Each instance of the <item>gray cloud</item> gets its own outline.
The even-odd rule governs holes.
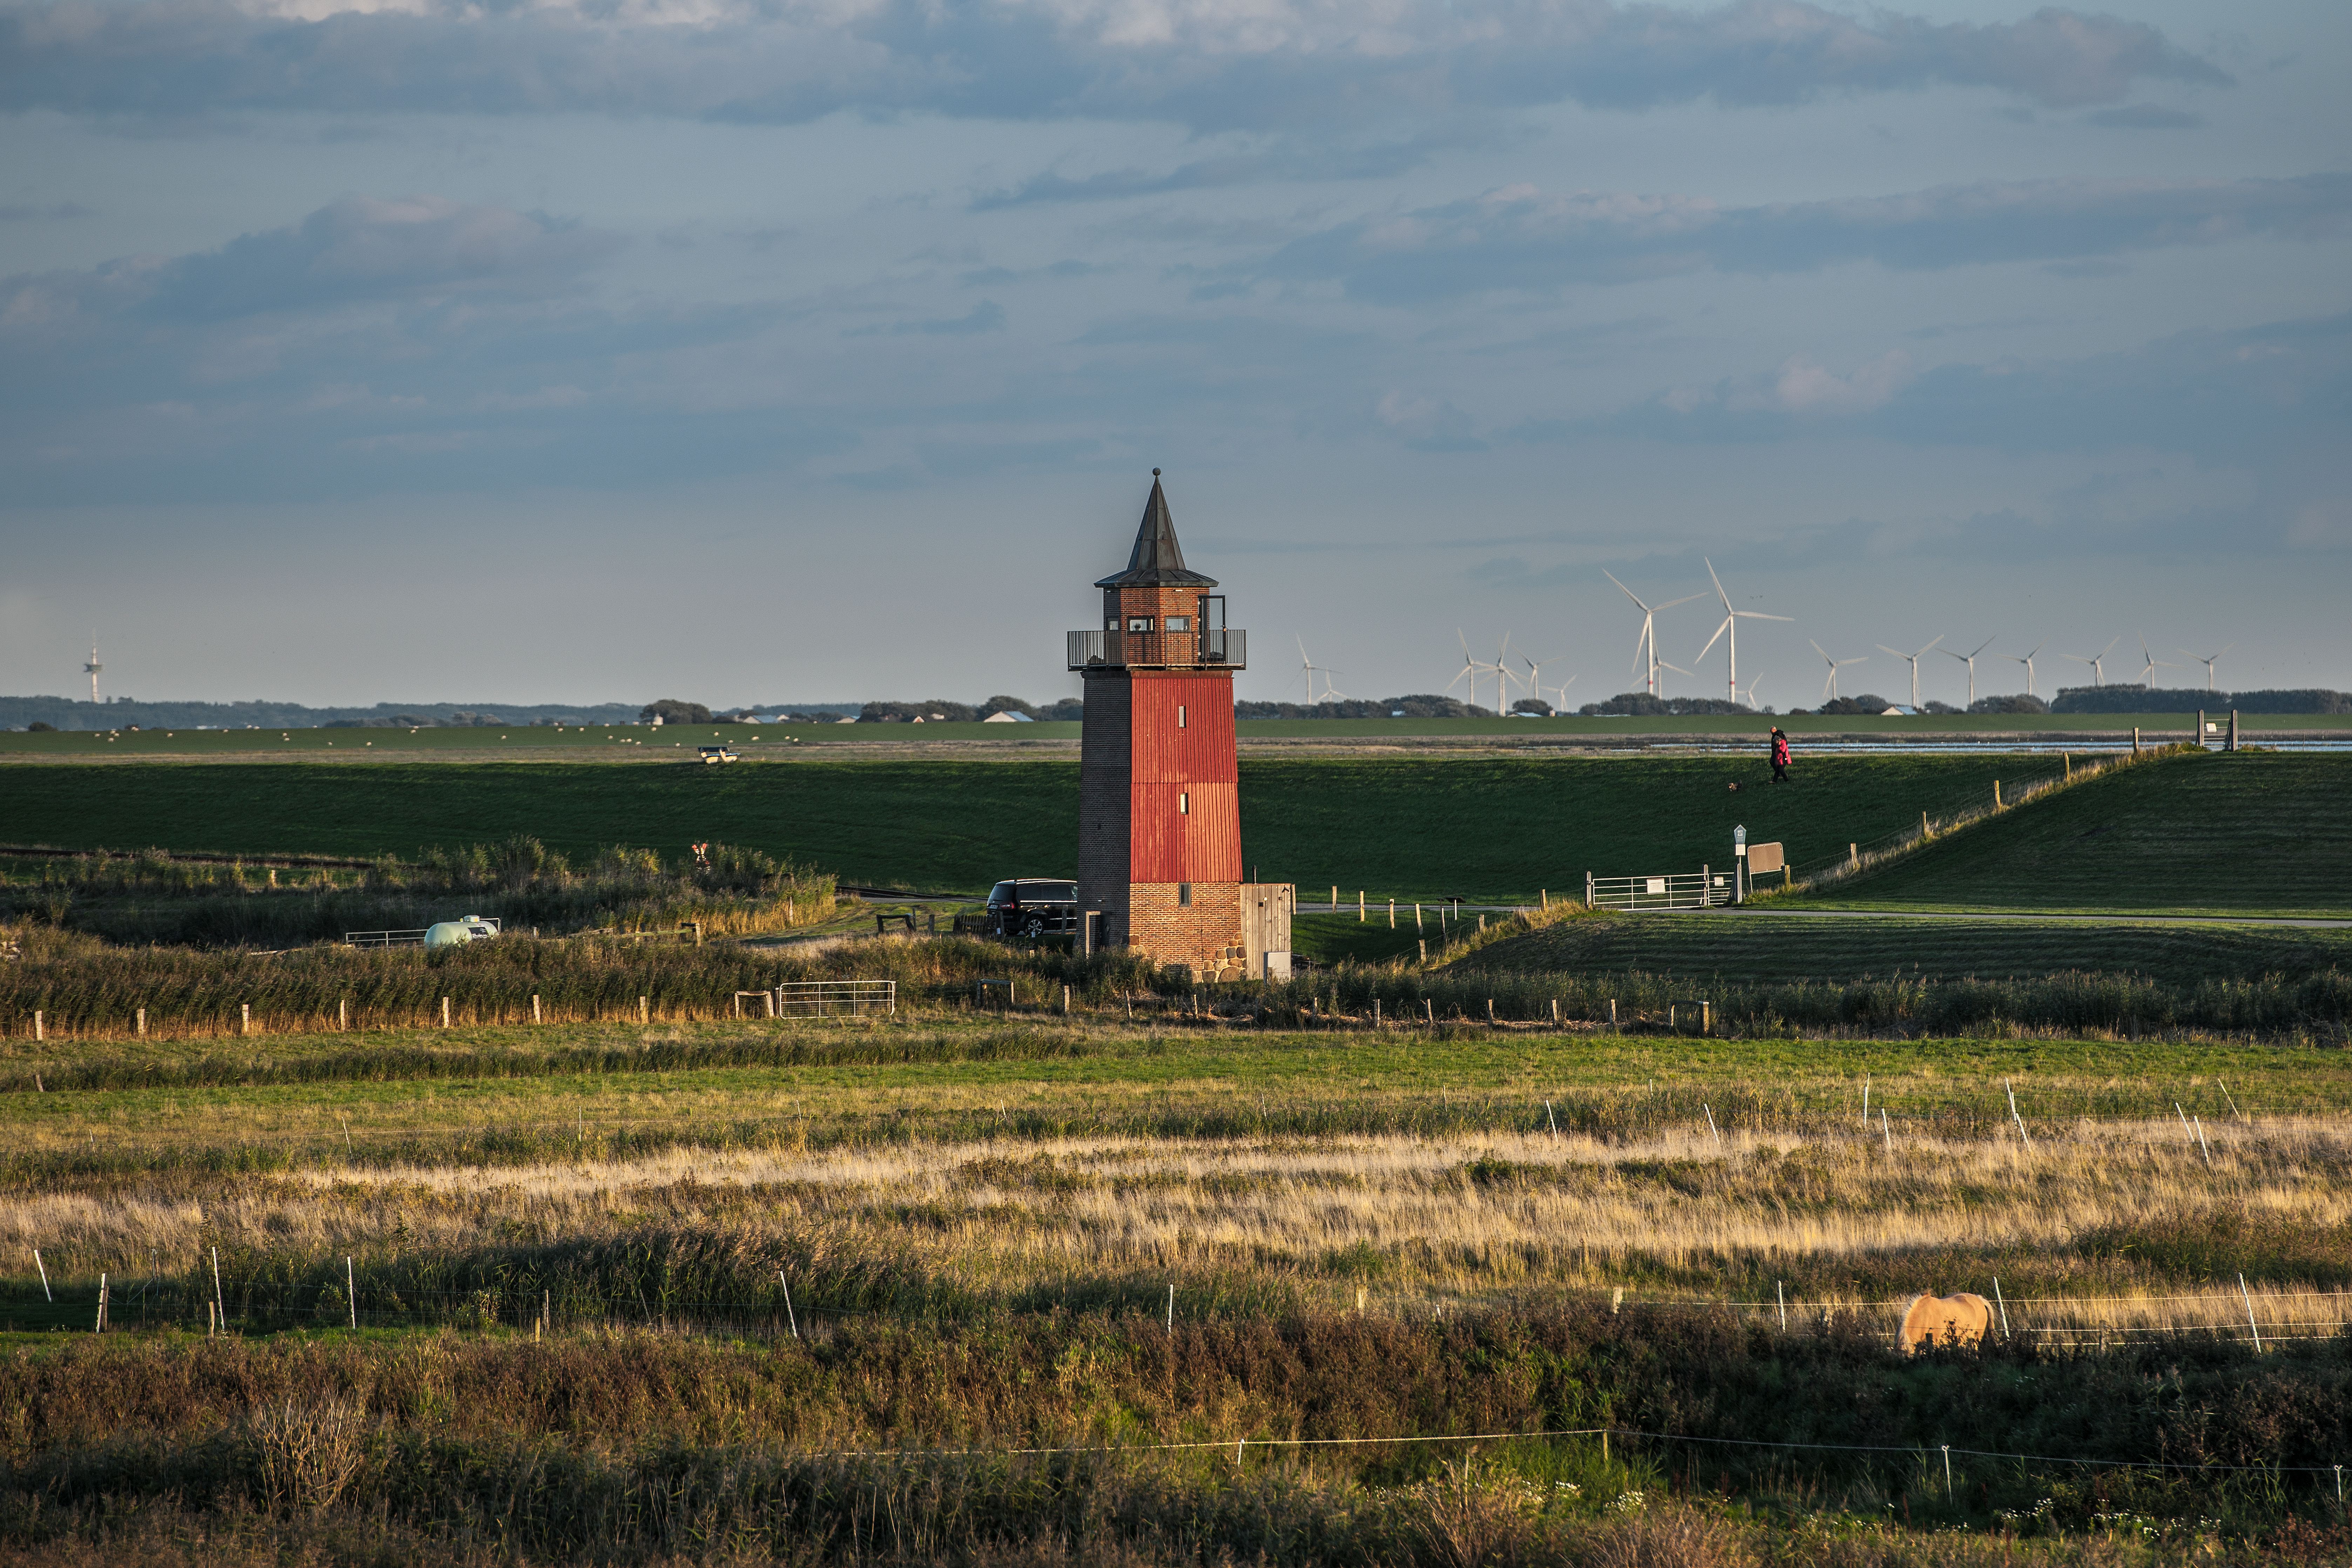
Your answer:
[[[1584,193],[1555,195],[1520,185],[1442,206],[1343,224],[1286,246],[1265,268],[1273,279],[1339,281],[1353,296],[1397,305],[1493,290],[1549,290],[1570,284],[1619,283],[1704,269],[1766,276],[1864,260],[1899,268],[1930,268],[2017,260],[2067,260],[2258,235],[2306,238],[2342,231],[2352,214],[2352,174],[2323,174],[2294,178],[2185,181],[2072,179],[1952,186],[1884,197],[1729,209],[1700,197]]]
[[[1295,142],[1264,151],[1239,152],[1192,161],[1163,174],[1127,168],[1073,179],[1054,172],[1039,175],[1009,189],[978,195],[970,204],[973,211],[991,211],[1036,204],[1129,199],[1273,181],[1347,181],[1383,179],[1418,168],[1440,152],[1493,144],[1499,139],[1489,131],[1458,128],[1363,147]]]
[[[240,237],[217,250],[171,258],[134,257],[86,271],[23,275],[0,280],[0,324],[24,328],[78,316],[133,312],[151,321],[196,321],[369,301],[477,294],[545,292],[614,251],[617,239],[539,216],[423,196],[391,202],[352,196],[318,210],[295,226]]]
[[[908,110],[1023,119],[1076,116],[1171,120],[1203,127],[1364,121],[1459,106],[1486,109],[1572,101],[1629,110],[1706,99],[1731,104],[1791,104],[1829,93],[1911,90],[1939,84],[1981,87],[2052,108],[2116,102],[2143,79],[2224,84],[2228,76],[2144,24],[2053,8],[2014,23],[1940,25],[1889,13],[1859,21],[1798,0],[1746,0],[1706,12],[1590,0],[1410,0],[1375,18],[1294,0],[1241,10],[1116,0],[1087,7],[1030,0],[949,7],[903,0],[820,5],[816,0],[714,0],[667,15],[660,4],[617,13],[581,0],[525,8],[437,0],[369,11],[317,0],[301,16],[260,14],[223,0],[8,0],[0,5],[0,108],[166,116],[248,109],[668,114],[726,121],[798,121],[836,111]]]
[[[962,316],[950,318],[931,318],[903,321],[887,327],[871,326],[851,329],[843,334],[851,337],[889,335],[964,336],[1003,331],[1007,325],[1006,314],[996,301],[983,300]]]
[[[2207,469],[2252,475],[2261,493],[2251,516],[2271,537],[2242,536],[2232,545],[2352,546],[2352,458],[2345,455],[2341,431],[2352,424],[2352,314],[2230,330],[2179,332],[2130,350],[2077,359],[1952,363],[1918,372],[1900,351],[1841,374],[1800,356],[1774,373],[1666,395],[1607,419],[1524,432],[1524,439],[1553,440],[1629,436],[1704,444],[1778,442],[1811,431],[1876,437],[1911,446],[1970,447],[2016,453],[2154,451],[2179,455]]]
[[[352,196],[319,210],[294,226],[242,237],[215,252],[184,258],[160,272],[147,310],[156,315],[210,318],[372,300],[488,291],[539,292],[613,253],[618,239],[538,215],[425,197],[389,202]]]
[[[2090,123],[2105,128],[2173,130],[2200,128],[2205,124],[2203,117],[2195,113],[2152,104],[2139,103],[2095,110],[2085,117]]]
[[[609,309],[585,298],[580,273],[613,248],[612,239],[535,216],[419,197],[394,203],[352,197],[289,226],[245,237],[214,251],[0,279],[0,463],[11,472],[11,505],[100,499],[300,496],[506,482],[635,482],[733,468],[840,444],[841,437],[769,408],[728,407],[711,398],[696,365],[772,324],[777,310],[738,307]]]

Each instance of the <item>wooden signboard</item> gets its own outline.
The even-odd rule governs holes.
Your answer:
[[[1748,853],[1748,869],[1751,875],[1785,871],[1786,865],[1782,844],[1779,842],[1750,844]]]

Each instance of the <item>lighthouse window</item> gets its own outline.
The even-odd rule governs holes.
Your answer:
[[[1180,907],[1190,907],[1192,903],[1192,883],[1179,883],[1178,888],[1178,901]]]
[[[1189,815],[1189,793],[1180,793],[1180,815]]]
[[[1187,716],[1185,705],[1179,705],[1177,714],[1178,728],[1187,727],[1186,721]]]
[[[1150,633],[1153,628],[1153,621],[1151,617],[1142,616],[1129,616],[1127,622],[1127,631],[1130,633]]]

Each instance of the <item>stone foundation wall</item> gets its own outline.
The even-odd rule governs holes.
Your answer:
[[[1182,964],[1202,980],[1242,978],[1246,970],[1239,882],[1192,883],[1190,906],[1180,903],[1181,885],[1173,883],[1136,883],[1129,888],[1127,944],[1148,954],[1159,964]]]

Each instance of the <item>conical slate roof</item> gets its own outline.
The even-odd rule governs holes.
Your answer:
[[[1153,469],[1154,481],[1127,568],[1122,573],[1097,581],[1096,586],[1108,589],[1151,586],[1216,587],[1215,580],[1186,569],[1160,479],[1160,469]]]

